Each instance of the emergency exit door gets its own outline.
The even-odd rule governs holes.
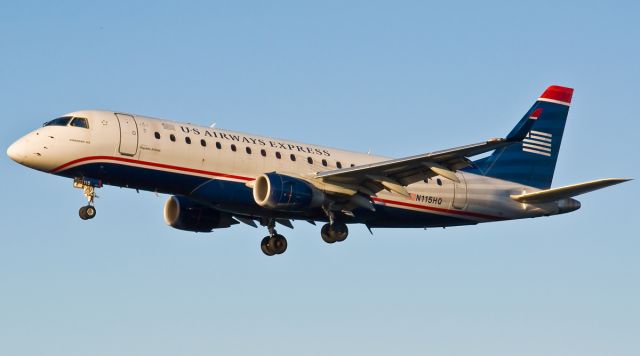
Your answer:
[[[467,187],[465,178],[463,173],[461,171],[455,175],[459,178],[459,182],[454,182],[454,190],[453,207],[457,209],[465,209],[467,202]]]
[[[115,113],[118,120],[120,131],[120,139],[119,150],[120,154],[128,156],[133,156],[137,153],[138,141],[138,130],[137,125],[135,119],[132,115],[125,114],[121,114]]]

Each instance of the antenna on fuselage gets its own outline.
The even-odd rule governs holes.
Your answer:
[[[214,121],[209,127],[211,128],[215,128],[216,124]]]

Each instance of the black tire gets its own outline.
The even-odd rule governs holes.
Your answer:
[[[346,224],[342,223],[336,223],[331,227],[332,234],[336,242],[341,242],[345,240],[348,236],[348,228]]]
[[[324,224],[321,229],[321,236],[323,240],[324,241],[329,244],[332,244],[336,242],[336,241],[331,233],[330,224]]]
[[[287,248],[287,241],[285,237],[281,235],[278,234],[271,237],[268,244],[273,252],[276,254],[281,254],[285,252]]]
[[[282,235],[277,235],[277,245],[276,243],[277,249],[277,254],[282,254],[287,250],[288,244],[287,239]]]
[[[268,256],[272,256],[275,254],[271,249],[269,245],[270,236],[266,236],[261,242],[261,249],[264,254]]]
[[[87,219],[91,219],[95,217],[97,212],[94,206],[88,205],[89,206],[85,206],[85,213],[87,217]]]
[[[86,212],[86,206],[84,206],[79,209],[79,216],[82,220],[86,220],[89,219],[89,218]]]

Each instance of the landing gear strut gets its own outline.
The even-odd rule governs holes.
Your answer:
[[[74,188],[78,188],[83,190],[83,195],[88,199],[88,204],[84,206],[79,209],[79,215],[81,219],[86,220],[94,218],[96,214],[96,209],[94,205],[94,200],[97,196],[94,189],[102,187],[102,182],[98,180],[89,179],[83,178],[75,178],[73,184]]]
[[[346,224],[338,222],[334,222],[332,223],[328,223],[324,225],[321,229],[321,236],[323,240],[327,243],[332,244],[336,242],[341,242],[345,240],[348,236],[348,228]]]
[[[261,250],[265,255],[270,256],[281,254],[285,252],[287,248],[287,242],[286,238],[282,235],[278,234],[275,229],[275,219],[269,219],[267,225],[269,232],[269,236],[264,237],[261,242]]]

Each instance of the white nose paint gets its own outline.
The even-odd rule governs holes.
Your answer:
[[[7,150],[7,155],[13,160],[18,163],[23,164],[25,160],[26,156],[25,145],[24,139],[19,139],[9,146]]]
[[[16,162],[27,167],[39,170],[46,170],[47,167],[42,165],[47,162],[42,159],[42,153],[39,152],[38,148],[46,149],[39,138],[38,134],[31,133],[14,142],[12,145],[7,148],[7,155]]]

